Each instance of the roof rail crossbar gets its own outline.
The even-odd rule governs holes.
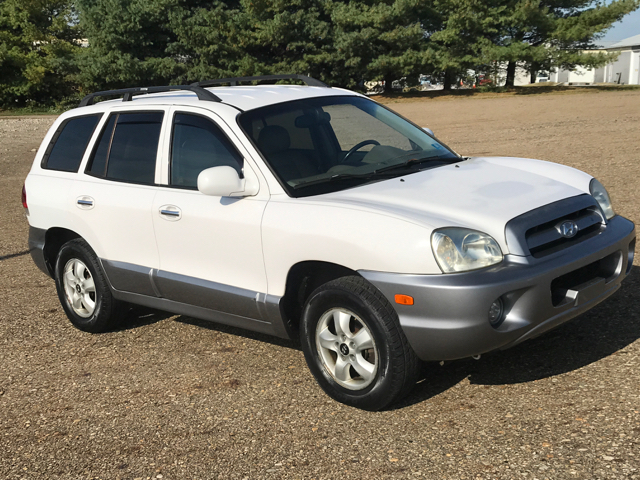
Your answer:
[[[223,84],[229,84],[232,86],[236,86],[240,83],[265,80],[288,80],[292,79],[299,80],[309,86],[323,87],[330,88],[328,85],[316,79],[300,74],[280,74],[276,75],[253,76],[245,77],[234,77],[218,79],[206,80],[193,83],[192,86],[206,87]]]
[[[93,104],[94,98],[102,96],[116,96],[123,95],[123,102],[132,100],[133,95],[140,94],[159,93],[163,92],[184,90],[185,91],[190,91],[196,94],[199,100],[221,102],[220,98],[211,92],[198,85],[176,85],[164,86],[142,87],[138,87],[96,92],[85,96],[80,102],[79,107],[87,106]]]

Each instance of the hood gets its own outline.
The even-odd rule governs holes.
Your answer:
[[[362,209],[396,217],[433,229],[449,226],[457,226],[475,229],[493,236],[500,245],[504,253],[508,252],[505,237],[505,225],[511,219],[536,208],[559,200],[589,192],[589,183],[592,177],[585,173],[566,166],[537,160],[503,157],[474,157],[459,163],[440,167],[339,192],[307,198],[316,202],[349,208]]]

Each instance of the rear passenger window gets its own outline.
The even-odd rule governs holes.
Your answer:
[[[153,184],[155,179],[155,166],[161,128],[164,112],[137,113],[122,113],[112,114],[103,131],[87,168],[88,174],[113,180],[144,184]]]
[[[87,146],[100,119],[103,114],[95,114],[69,119],[63,122],[57,130],[44,155],[42,162],[42,167],[46,169],[70,172],[77,172]]]
[[[171,156],[170,185],[193,188],[197,188],[197,178],[200,172],[208,168],[220,166],[230,166],[235,169],[242,178],[242,167],[243,159],[220,129],[210,120],[202,116],[182,113],[177,113],[174,119]]]

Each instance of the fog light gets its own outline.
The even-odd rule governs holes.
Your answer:
[[[627,274],[630,272],[633,265],[635,249],[636,240],[635,237],[629,245],[628,256],[628,263],[626,272]]]
[[[497,327],[502,322],[504,309],[502,300],[499,298],[493,302],[489,309],[488,314],[488,319],[492,327]]]

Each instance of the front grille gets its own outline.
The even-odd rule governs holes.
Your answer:
[[[606,223],[595,200],[591,195],[584,194],[552,203],[528,212],[513,219],[507,224],[505,233],[510,252],[515,255],[532,256],[536,259],[550,255],[585,241],[602,233],[606,228]],[[579,230],[573,237],[567,238],[560,233],[560,226],[567,221],[575,222]]]
[[[535,258],[540,258],[576,244],[594,236],[599,234],[604,227],[600,214],[592,208],[586,208],[560,217],[531,228],[525,234],[525,239],[530,252]],[[576,223],[578,227],[578,231],[576,235],[570,238],[563,237],[560,232],[558,226],[567,221],[572,221]]]

